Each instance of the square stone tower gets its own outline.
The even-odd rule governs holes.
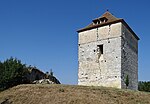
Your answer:
[[[103,86],[107,87],[124,88],[128,87],[130,89],[137,90],[138,88],[138,42],[139,38],[138,37],[123,19],[117,18],[107,11],[107,12],[102,15],[101,17],[94,19],[92,23],[86,27],[81,29],[77,31],[78,33],[78,59],[79,63],[78,68],[78,83],[79,85],[92,86]],[[130,81],[128,86],[126,86],[127,82],[127,81],[126,80]]]

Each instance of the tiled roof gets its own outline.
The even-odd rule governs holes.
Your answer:
[[[107,11],[108,12],[106,12],[101,16],[100,17],[93,20],[93,22],[84,28],[79,29],[77,32],[80,32],[88,30],[99,27],[112,24],[120,22],[122,22],[129,30],[135,37],[138,41],[140,39],[138,37],[134,32],[124,20],[120,18],[117,18],[111,14],[111,13]],[[94,22],[101,21],[103,19],[107,20],[104,22],[102,22],[97,24]]]
[[[104,17],[108,19],[107,23],[108,22],[110,22],[118,20],[120,18],[117,18],[111,14],[111,13],[107,11],[108,12],[106,12],[100,17],[95,19],[99,19]]]

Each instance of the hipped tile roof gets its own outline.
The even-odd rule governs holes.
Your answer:
[[[102,27],[103,26],[112,24],[120,22],[124,24],[126,27],[126,29],[127,27],[129,31],[134,35],[137,40],[139,40],[139,38],[129,26],[123,19],[119,18],[117,18],[111,14],[111,13],[107,11],[108,12],[106,12],[101,16],[100,17],[93,20],[94,21],[102,19],[102,18],[106,18],[108,20],[105,22],[103,22],[99,24],[96,24],[92,23],[87,26],[84,28],[82,28],[77,31],[78,33],[81,32],[95,28]]]

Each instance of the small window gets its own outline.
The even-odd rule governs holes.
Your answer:
[[[98,20],[102,21],[100,22],[103,23],[107,22],[108,19],[105,17],[103,17]]]
[[[98,58],[97,56],[97,61],[98,63],[101,56],[103,53],[103,45],[97,45],[97,54]]]
[[[100,54],[103,54],[103,45],[98,45],[97,47]]]
[[[94,26],[95,25],[103,23],[105,23],[109,20],[105,17],[100,17],[102,18],[98,18],[94,20],[93,21]]]

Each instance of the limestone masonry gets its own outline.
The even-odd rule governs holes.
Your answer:
[[[125,79],[126,81],[126,79],[128,75],[129,83],[128,89],[138,90],[138,42],[139,38],[138,37],[123,19],[121,19],[114,17],[111,13],[107,12],[100,17],[95,19],[94,19],[92,23],[86,27],[79,30],[78,31],[78,59],[79,63],[78,68],[78,84],[80,85],[93,86],[102,86],[111,87],[122,88],[126,88]]]

